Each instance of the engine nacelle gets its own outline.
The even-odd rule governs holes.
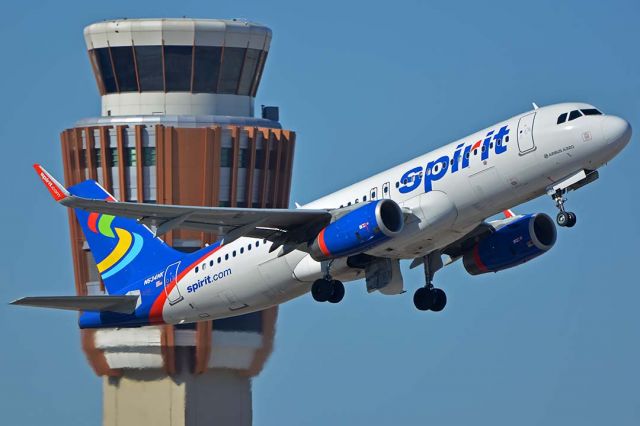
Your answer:
[[[346,214],[324,228],[312,243],[310,253],[312,258],[318,261],[328,260],[363,252],[399,234],[404,228],[404,217],[401,209],[396,202],[389,199],[384,199],[369,203]]]
[[[469,251],[464,254],[463,259],[464,266],[468,273],[475,275],[491,272],[496,272],[522,264],[548,251],[555,244],[557,235],[555,223],[549,216],[543,213],[537,213],[523,216],[500,228],[487,237],[481,240]]]

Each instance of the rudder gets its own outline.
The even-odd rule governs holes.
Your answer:
[[[82,229],[108,294],[122,294],[123,290],[136,281],[152,275],[163,270],[165,266],[182,258],[183,254],[172,248],[158,238],[145,226],[132,219],[104,214],[92,213],[79,209],[74,209],[76,217]],[[111,195],[94,180],[88,180],[67,188],[71,194],[79,197],[117,202],[115,198]]]

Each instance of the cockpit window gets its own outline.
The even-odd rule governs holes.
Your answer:
[[[582,109],[581,111],[585,116],[592,115],[602,115],[602,112],[594,108],[590,109]]]
[[[557,124],[561,124],[565,122],[567,118],[568,113],[564,113],[560,115],[557,120]]]
[[[578,110],[573,110],[575,111],[571,111],[569,115],[568,121],[571,121],[576,119],[582,116],[582,113]]]

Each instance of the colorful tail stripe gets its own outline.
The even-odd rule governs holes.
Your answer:
[[[133,245],[131,249],[123,259],[116,265],[111,269],[102,275],[103,279],[107,279],[121,270],[131,263],[141,251],[143,246],[143,237],[135,233],[133,233],[134,239]],[[116,232],[123,231],[119,228],[116,228]]]

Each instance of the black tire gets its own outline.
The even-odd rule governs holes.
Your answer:
[[[577,218],[574,212],[568,212],[568,221],[566,225],[567,227],[571,227],[575,226],[576,222],[577,222]]]
[[[559,212],[556,218],[556,221],[559,226],[563,227],[568,226],[569,218],[569,214],[566,212],[563,211]]]
[[[345,294],[345,289],[343,283],[339,281],[335,280],[333,280],[332,282],[331,280],[332,288],[332,292],[328,300],[331,303],[339,303],[343,298]]]
[[[312,297],[318,302],[326,302],[330,297],[332,293],[332,286],[330,281],[322,279],[317,279],[313,284],[311,288]]]
[[[439,312],[443,310],[446,305],[447,301],[447,297],[445,292],[438,288],[436,288],[431,291],[435,294],[433,306],[432,305],[431,310],[435,312]]]
[[[418,289],[414,294],[413,300],[415,306],[418,310],[425,311],[429,310],[433,306],[435,297],[434,293],[429,289],[423,287]]]

